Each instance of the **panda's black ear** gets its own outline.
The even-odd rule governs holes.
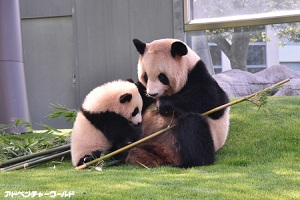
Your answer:
[[[172,43],[171,50],[171,54],[173,58],[174,56],[174,59],[176,55],[183,56],[187,54],[188,53],[188,49],[187,49],[186,45],[179,41],[175,41],[177,42]]]
[[[146,44],[137,39],[133,39],[133,42],[138,52],[142,55],[144,54],[146,48]]]
[[[126,94],[121,95],[120,99],[120,103],[130,102],[132,98],[132,94],[128,93],[124,93]]]

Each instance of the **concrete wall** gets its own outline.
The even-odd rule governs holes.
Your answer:
[[[136,70],[138,55],[132,43],[132,38],[138,38],[144,41],[150,42],[154,39],[168,37],[173,37],[172,0],[164,1],[156,0],[152,1],[146,0],[115,0],[109,1],[103,0],[85,1],[77,0],[75,6],[75,19],[77,39],[78,70],[79,92],[80,100],[84,97],[88,91],[101,83],[120,78],[132,78],[136,79]]]
[[[138,55],[132,43],[132,38],[137,38],[147,42],[161,38],[174,37],[173,0],[83,0],[20,0],[20,9],[22,21],[22,31],[25,73],[28,93],[30,111],[32,123],[44,123],[59,128],[72,127],[63,120],[48,120],[44,117],[53,111],[49,108],[49,103],[63,104],[69,107],[77,109],[88,92],[95,87],[105,82],[120,78],[132,78],[136,80],[136,71]]]

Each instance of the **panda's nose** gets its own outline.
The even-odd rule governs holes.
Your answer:
[[[149,94],[151,93],[147,94],[152,97],[154,97],[158,95],[158,93]]]

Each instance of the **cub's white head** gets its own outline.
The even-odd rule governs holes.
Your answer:
[[[137,87],[134,83],[128,81],[118,80],[117,81],[109,82],[98,87],[91,91],[86,97],[82,106],[86,110],[90,112],[102,112],[109,111],[114,112],[123,116],[134,124],[136,125],[142,122],[142,117],[141,113],[143,104],[142,99]]]

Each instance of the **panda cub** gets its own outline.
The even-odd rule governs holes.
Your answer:
[[[223,146],[227,137],[229,125],[229,108],[218,111],[207,116],[201,116],[200,114],[219,106],[229,102],[227,95],[208,72],[204,63],[197,54],[181,41],[173,39],[166,39],[156,40],[150,43],[145,43],[135,38],[133,41],[136,48],[140,55],[138,63],[138,78],[140,82],[146,89],[147,95],[157,100],[153,103],[143,116],[142,131],[142,138],[154,133],[166,127],[171,124],[177,124],[177,126],[166,133],[135,147],[129,151],[126,161],[132,164],[137,164],[141,163],[147,166],[171,165],[179,167],[189,167],[205,165],[212,165],[215,161],[215,152]]]
[[[104,150],[116,150],[136,140],[140,137],[140,129],[136,125],[140,124],[142,120],[141,112],[142,110],[143,102],[137,87],[134,83],[127,81],[117,80],[115,81],[106,83],[94,89],[86,96],[74,123],[73,129],[71,135],[71,151],[72,163],[74,166],[78,166],[90,161],[99,156]],[[123,159],[127,156],[123,154],[118,159]]]

